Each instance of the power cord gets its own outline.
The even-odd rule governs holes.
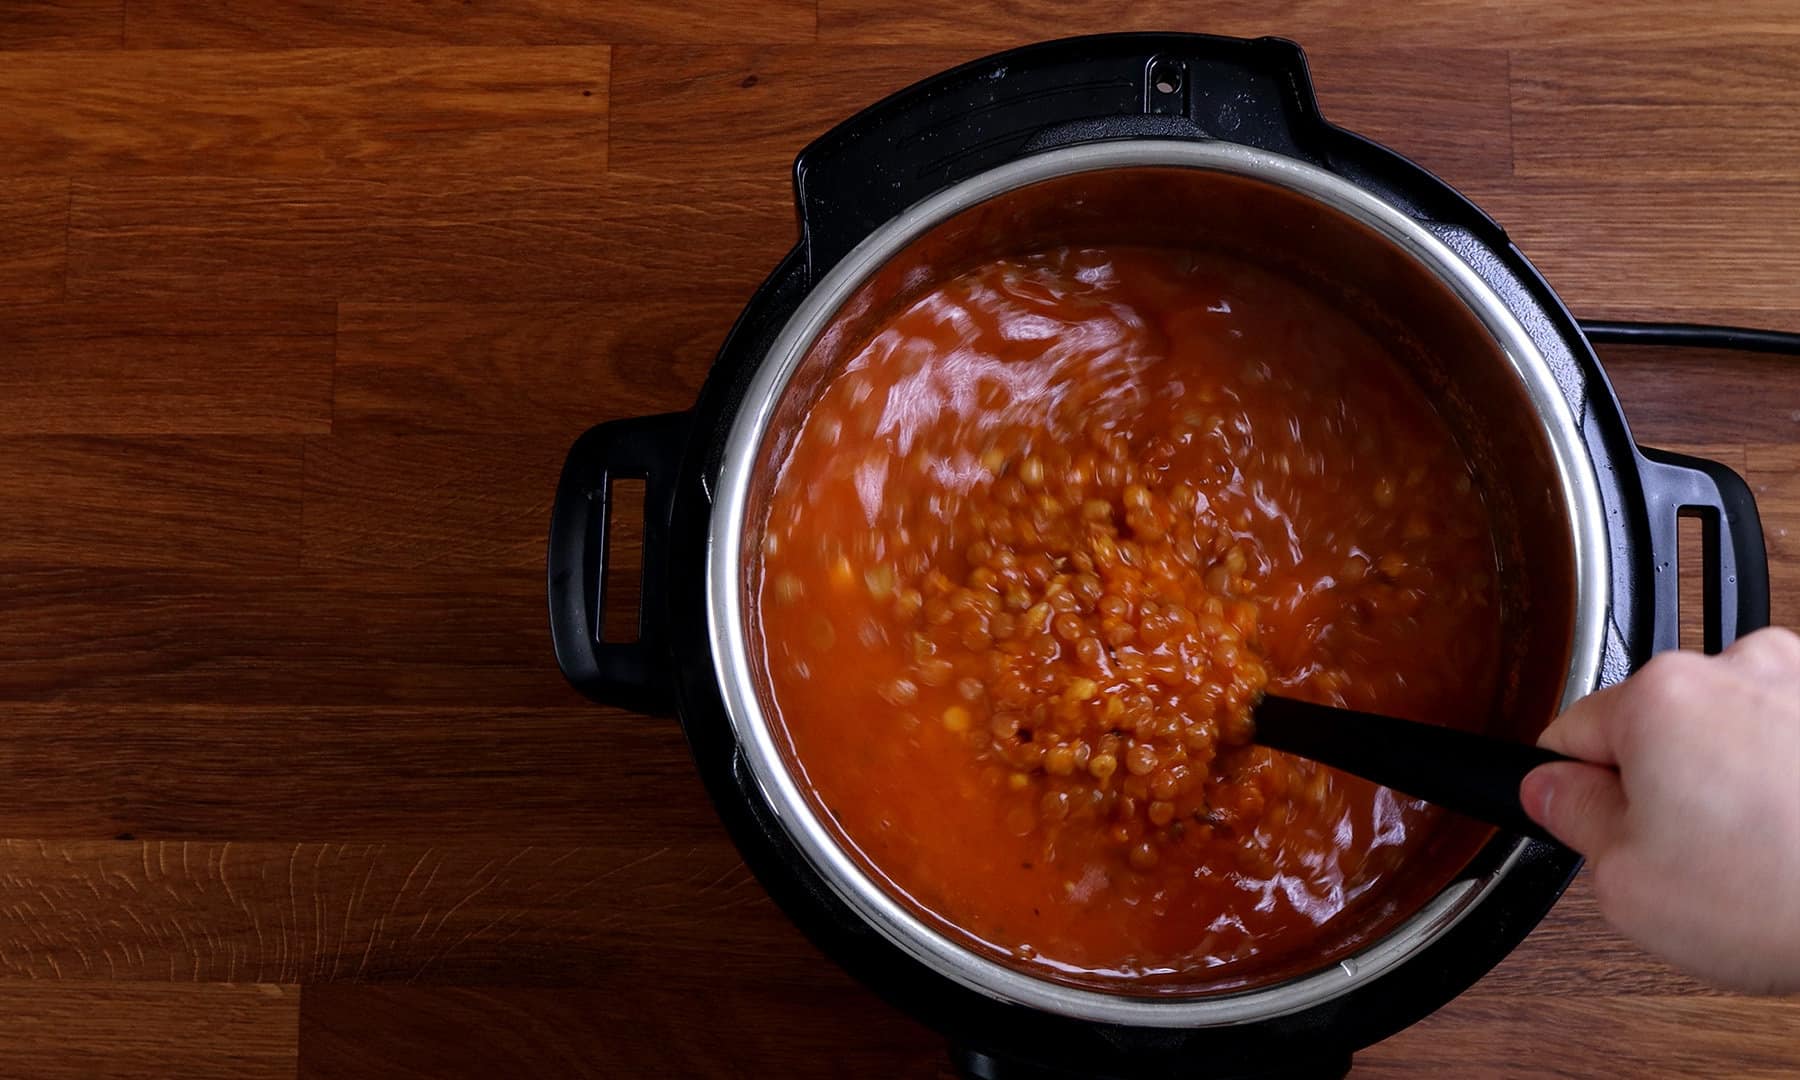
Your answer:
[[[1592,344],[1648,345],[1723,349],[1795,356],[1800,356],[1800,333],[1704,324],[1589,320],[1578,320],[1579,327]]]

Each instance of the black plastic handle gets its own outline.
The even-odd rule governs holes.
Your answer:
[[[1704,588],[1704,650],[1715,654],[1741,636],[1769,624],[1770,588],[1765,542],[1754,497],[1745,481],[1730,468],[1710,460],[1639,446],[1639,470],[1649,524],[1652,556],[1655,568],[1653,587],[1655,621],[1651,647],[1656,653],[1680,647],[1678,530],[1681,516],[1697,517],[1703,524],[1702,552]]]
[[[1510,832],[1552,842],[1557,842],[1525,814],[1518,794],[1525,775],[1541,764],[1574,759],[1539,747],[1443,727],[1267,695],[1255,709],[1256,743],[1302,756],[1495,825]]]
[[[673,707],[672,663],[665,639],[668,540],[675,481],[691,418],[686,412],[610,421],[595,426],[578,438],[566,457],[553,507],[548,549],[549,600],[554,651],[563,674],[582,693],[599,702],[649,713],[668,713]],[[646,481],[638,638],[630,643],[601,641],[601,621],[605,606],[609,531],[615,481],[636,478]]]

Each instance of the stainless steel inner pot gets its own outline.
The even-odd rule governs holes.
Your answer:
[[[1461,871],[1353,952],[1267,984],[1195,996],[1152,995],[1068,985],[1009,966],[976,950],[888,891],[847,849],[792,774],[751,642],[756,560],[767,494],[788,441],[825,380],[878,319],[934,282],[998,255],[1074,243],[1200,247],[1229,251],[1292,273],[1339,297],[1393,344],[1452,427],[1473,465],[1495,523],[1506,651],[1489,730],[1529,739],[1558,709],[1593,689],[1599,674],[1610,570],[1597,481],[1577,425],[1543,358],[1511,311],[1465,262],[1405,212],[1337,176],[1290,158],[1228,143],[1133,140],[1077,145],[1017,160],[942,190],[874,231],[822,280],[790,319],[758,370],[730,432],[710,518],[707,575],[708,630],[718,681],[737,740],[762,795],[805,858],[846,903],[894,945],[950,979],[995,998],[1074,1018],[1145,1027],[1205,1027],[1244,1023],[1299,1012],[1378,979],[1438,939],[1483,901],[1518,860],[1523,840],[1477,871]]]

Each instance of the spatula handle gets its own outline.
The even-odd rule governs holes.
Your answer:
[[[1441,805],[1515,833],[1552,842],[1556,840],[1527,816],[1519,800],[1520,782],[1537,765],[1574,759],[1541,748],[1437,726],[1267,695],[1255,710],[1256,741],[1361,776],[1413,797]]]

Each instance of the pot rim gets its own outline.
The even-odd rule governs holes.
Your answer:
[[[973,951],[930,925],[868,874],[820,821],[790,770],[754,687],[742,586],[744,521],[761,448],[781,394],[822,331],[859,286],[919,235],[965,209],[1033,183],[1078,173],[1136,167],[1176,167],[1244,176],[1311,198],[1363,224],[1413,258],[1453,292],[1481,322],[1505,358],[1545,428],[1571,533],[1576,595],[1569,666],[1560,703],[1563,708],[1594,688],[1600,672],[1610,568],[1599,486],[1578,425],[1543,355],[1500,296],[1455,252],[1401,209],[1333,173],[1280,154],[1226,142],[1140,139],[1075,145],[1020,158],[966,179],[923,200],[872,232],[817,284],[791,316],[755,372],[727,436],[707,534],[707,627],[714,668],[731,726],[757,788],[791,840],[835,893],[885,939],[928,968],[988,997],[1073,1018],[1150,1028],[1196,1028],[1250,1023],[1304,1011],[1372,982],[1441,938],[1481,902],[1518,861],[1528,841],[1518,840],[1499,864],[1478,878],[1458,878],[1390,932],[1336,964],[1277,984],[1199,997],[1131,995],[1074,986],[1030,975]]]

